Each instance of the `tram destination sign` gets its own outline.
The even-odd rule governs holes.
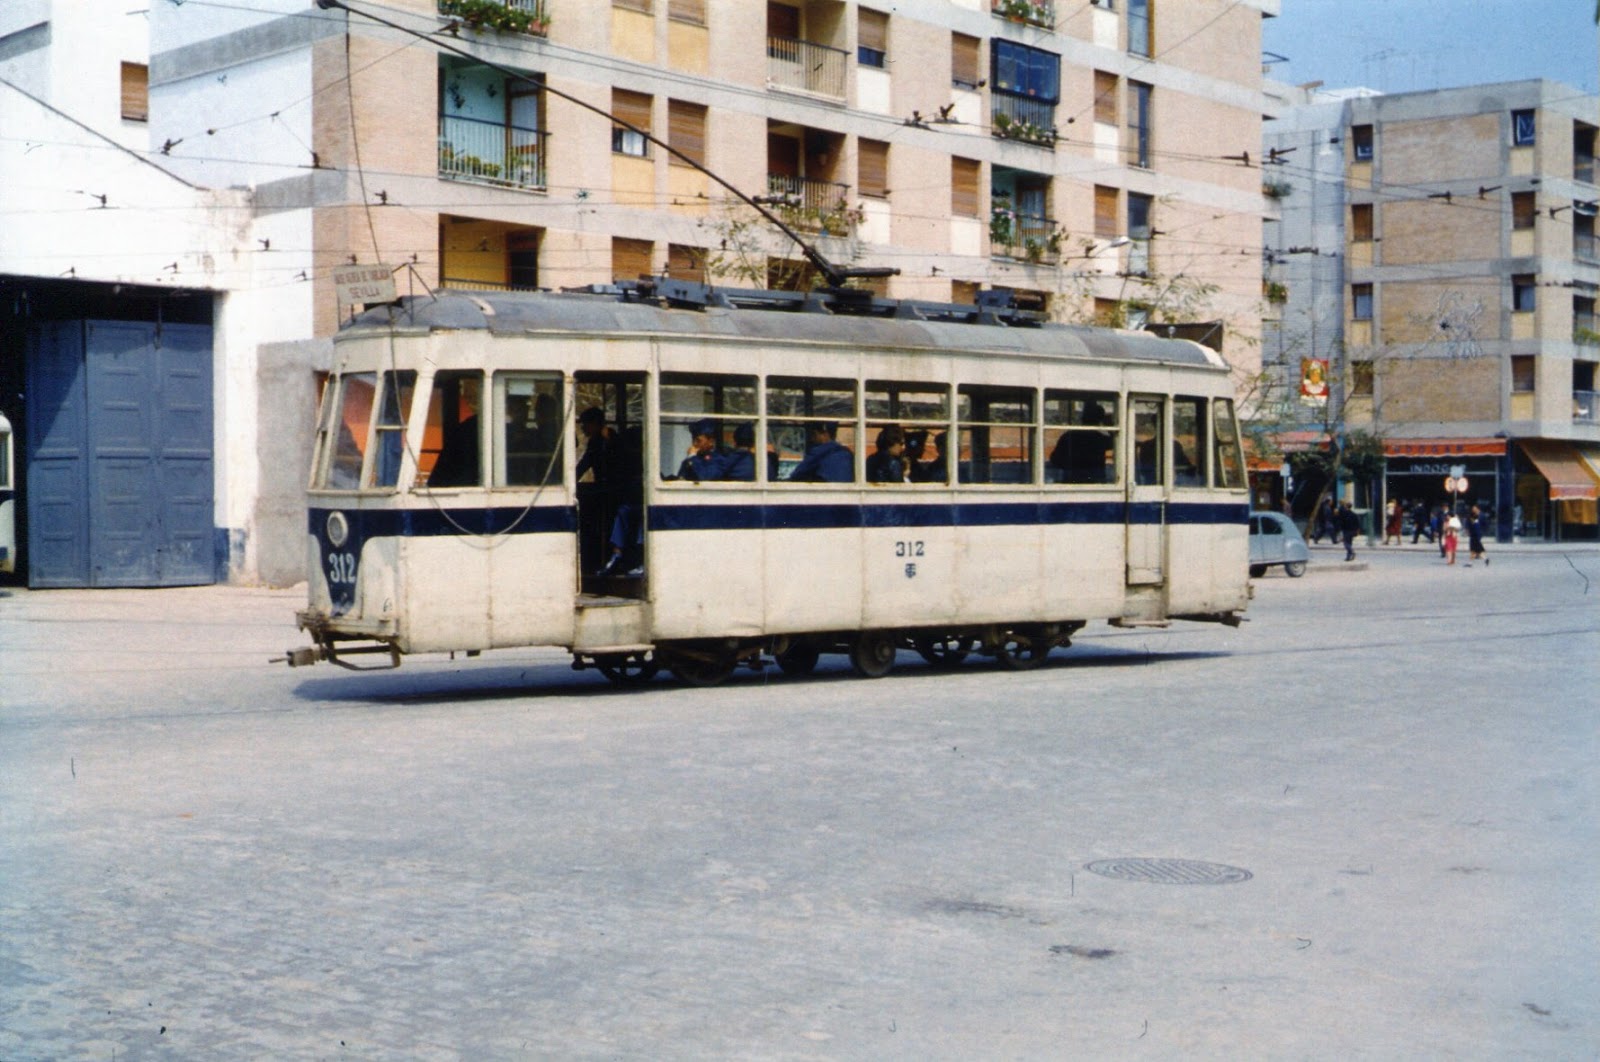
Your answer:
[[[386,264],[361,264],[335,267],[332,273],[337,295],[338,304],[341,309],[354,305],[392,302],[398,297],[394,276],[394,267]]]

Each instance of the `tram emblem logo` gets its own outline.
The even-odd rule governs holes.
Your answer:
[[[915,563],[908,562],[905,566],[905,575],[908,579],[916,576],[917,572]]]

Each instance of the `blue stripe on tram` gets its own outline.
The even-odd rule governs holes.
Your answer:
[[[966,527],[1152,524],[1187,525],[1245,524],[1248,518],[1248,504],[1228,502],[1125,502],[1121,501],[967,502],[851,505],[847,503],[735,504],[657,504],[647,509],[650,532],[690,531],[926,527]],[[378,537],[430,537],[460,534],[502,534],[573,533],[577,526],[576,509],[569,507],[507,507],[432,509],[342,509],[355,537],[362,540]],[[314,534],[324,534],[327,517],[337,506],[310,509],[307,529]]]

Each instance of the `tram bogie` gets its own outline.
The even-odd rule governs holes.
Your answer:
[[[952,319],[679,309],[597,294],[497,293],[410,300],[395,312],[368,312],[341,333],[321,421],[309,503],[310,605],[299,617],[323,658],[346,664],[360,649],[390,655],[558,645],[620,685],[646,681],[662,668],[693,685],[714,685],[744,666],[807,674],[824,654],[842,654],[862,676],[882,676],[906,653],[943,668],[982,656],[1014,669],[1034,666],[1091,620],[1157,625],[1178,617],[1236,622],[1248,598],[1245,480],[1227,370],[1217,356],[1194,344],[1108,330],[953,323]]]

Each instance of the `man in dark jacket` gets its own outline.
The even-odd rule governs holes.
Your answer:
[[[1355,557],[1353,546],[1354,540],[1361,527],[1361,522],[1359,517],[1353,510],[1348,502],[1341,502],[1336,517],[1337,527],[1346,551],[1345,561],[1352,561]]]
[[[836,423],[818,421],[809,425],[807,450],[801,462],[788,477],[790,481],[831,482],[849,483],[854,481],[854,461],[852,451],[834,440],[837,429]]]

